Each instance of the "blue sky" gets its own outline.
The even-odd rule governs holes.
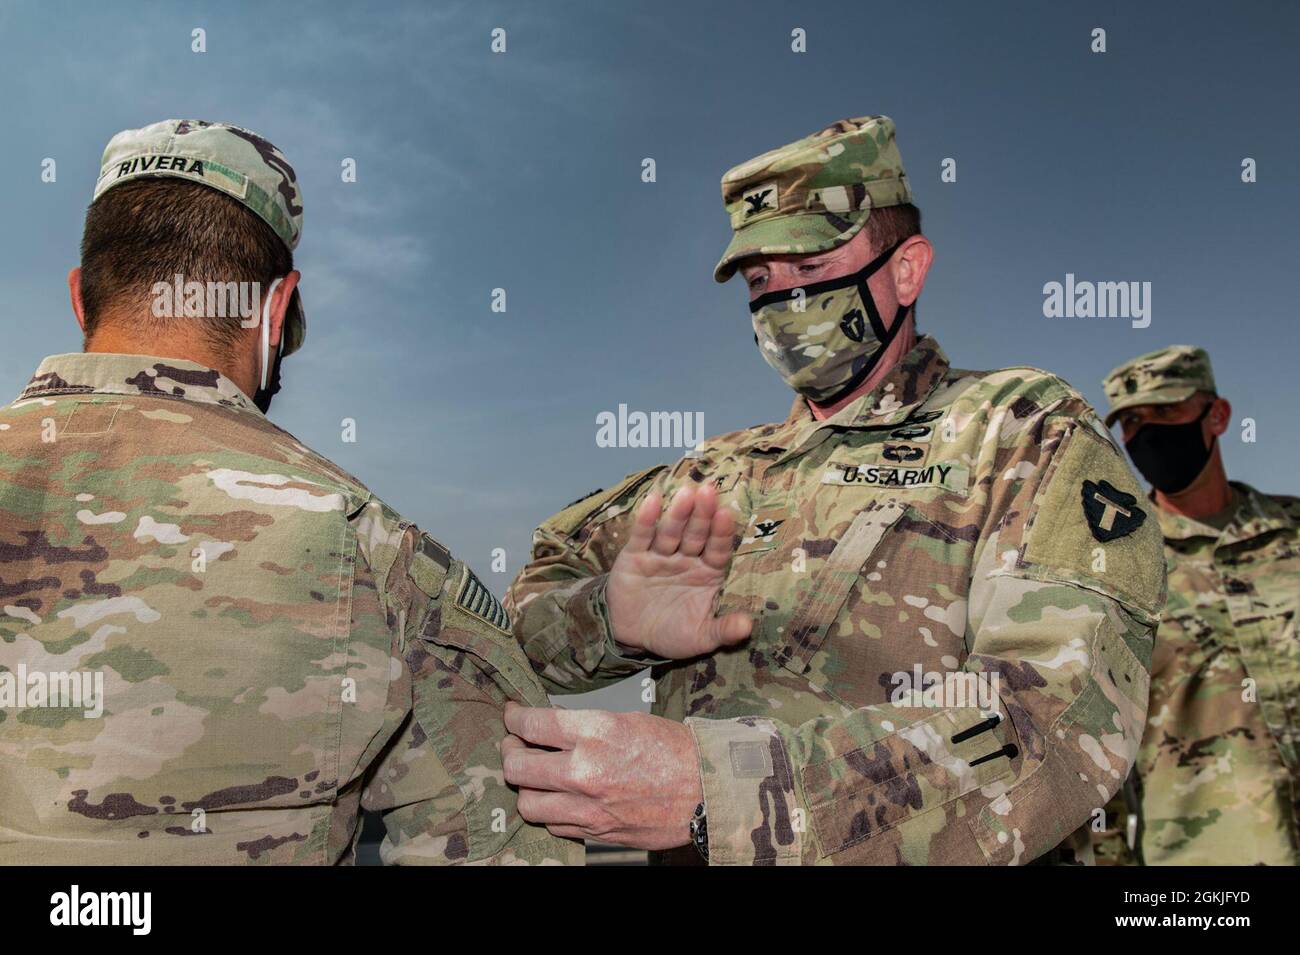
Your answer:
[[[754,349],[742,285],[715,285],[710,272],[729,235],[717,184],[726,168],[845,116],[884,113],[896,119],[900,150],[937,255],[918,313],[958,367],[1030,364],[1056,372],[1101,404],[1100,377],[1124,358],[1178,341],[1209,348],[1222,393],[1258,425],[1257,443],[1225,442],[1230,474],[1272,492],[1298,493],[1300,458],[1294,426],[1300,130],[1295,122],[1300,14],[1289,2],[1211,3],[561,3],[306,4],[0,3],[0,118],[5,140],[0,155],[0,382],[15,395],[43,355],[81,347],[65,288],[103,146],[115,131],[175,116],[228,121],[256,130],[278,145],[299,172],[306,218],[297,256],[310,323],[307,347],[288,361],[273,419],[349,470],[473,565],[499,594],[524,561],[532,526],[577,497],[679,451],[597,447],[597,414],[618,409],[702,412],[709,435],[784,417],[791,398]],[[1043,285],[1070,274],[1093,281],[1152,282],[1152,323],[1043,317]],[[494,547],[507,549],[508,573],[489,573]],[[1108,52],[1090,53],[1090,30],[1106,28]],[[1240,182],[1242,158],[1257,160],[1258,183]],[[506,29],[507,53],[490,53],[490,31]],[[807,54],[789,51],[794,27],[807,31]],[[357,443],[341,442],[341,419],[357,420]],[[357,160],[358,182],[340,181],[343,158]],[[207,53],[190,52],[193,28],[206,29]],[[492,288],[506,289],[507,312],[490,311]],[[57,183],[40,182],[44,158],[57,160]],[[939,181],[944,158],[957,160],[957,182]],[[655,158],[657,182],[641,182],[643,158]],[[601,700],[631,704],[626,688]]]

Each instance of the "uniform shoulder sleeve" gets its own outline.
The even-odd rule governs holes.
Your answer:
[[[638,502],[667,468],[659,466],[628,475],[615,486],[581,498],[541,524],[535,532],[530,560],[512,583],[506,596],[506,609],[511,617],[514,636],[548,689],[558,693],[584,692],[620,680],[647,667],[647,661],[623,658],[613,643],[603,596],[606,577],[627,538],[628,527]]]
[[[639,498],[647,484],[667,469],[661,465],[630,474],[608,489],[599,489],[575,501],[542,523],[537,531],[539,536],[549,536],[559,540],[571,540],[583,531],[625,512]]]
[[[1015,527],[1021,516],[1009,517],[1006,539],[1019,538],[1018,573],[1034,579],[1072,584],[1112,597],[1150,623],[1155,623],[1166,599],[1161,534],[1153,506],[1143,495],[1126,459],[1090,409],[1076,419],[1060,421],[1060,441],[1042,473],[1042,485],[1024,516],[1023,530]]]
[[[419,627],[418,636],[437,653],[458,658],[457,668],[481,682],[488,677],[494,683],[503,703],[507,699],[533,706],[548,706],[548,697],[510,631],[510,621],[503,607],[467,565],[457,560],[453,560]]]
[[[582,847],[525,822],[516,810],[516,795],[504,782],[500,746],[506,734],[503,717],[506,701],[545,707],[549,700],[510,633],[506,612],[470,568],[430,536],[378,504],[370,524],[360,526],[370,537],[359,549],[370,564],[390,623],[398,632],[402,668],[394,679],[410,680],[410,707],[399,738],[371,771],[363,799],[365,807],[383,813],[387,834],[380,853],[386,863],[581,863]]]

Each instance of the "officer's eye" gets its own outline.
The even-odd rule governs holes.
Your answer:
[[[755,275],[747,280],[749,289],[756,289],[765,284],[766,276],[762,275]]]
[[[809,263],[807,264],[802,264],[798,266],[798,271],[803,274],[810,274],[819,271],[822,267],[822,263]]]

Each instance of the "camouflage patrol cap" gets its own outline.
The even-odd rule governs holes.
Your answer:
[[[714,271],[715,280],[725,283],[734,273],[737,259],[754,255],[822,252],[847,242],[864,226],[872,209],[912,202],[912,195],[896,144],[894,121],[882,115],[842,119],[811,135],[758,156],[729,170],[722,178],[722,196],[735,234]]]
[[[277,148],[257,134],[230,124],[174,119],[116,133],[105,148],[91,204],[117,184],[143,177],[174,177],[200,183],[231,196],[264,220],[291,252],[296,247],[301,234],[303,213],[302,198],[293,168]],[[305,339],[305,320],[300,297],[295,296],[299,305],[290,311],[284,332],[283,353],[287,355],[298,349]]]
[[[1203,349],[1188,345],[1174,345],[1136,357],[1112,370],[1102,383],[1110,406],[1105,421],[1108,428],[1122,410],[1140,405],[1179,403],[1198,392],[1216,392],[1209,356]]]

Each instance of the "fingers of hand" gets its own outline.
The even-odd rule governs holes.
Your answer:
[[[717,494],[713,484],[706,484],[697,492],[694,506],[682,535],[678,552],[687,556],[694,557],[701,555],[710,537],[712,522],[717,505]]]
[[[565,789],[565,781],[569,774],[570,754],[564,751],[556,752],[529,747],[515,737],[507,737],[502,746],[504,779],[511,785],[532,790],[549,791],[559,791]]]
[[[677,491],[663,516],[659,521],[651,548],[656,553],[662,556],[672,556],[678,552],[684,529],[694,509],[696,496],[694,488],[686,485]]]
[[[733,612],[712,620],[710,630],[715,647],[740,643],[747,639],[752,632],[753,622],[750,616],[742,612]]]
[[[702,559],[708,565],[716,569],[724,569],[730,561],[734,548],[735,518],[734,513],[729,506],[717,507],[712,515],[709,536],[702,553]]]
[[[505,707],[504,718],[505,726],[510,733],[531,744],[569,750],[573,747],[574,739],[564,726],[556,709],[545,707],[525,707],[513,702],[508,702]]]
[[[519,793],[517,801],[518,813],[527,821],[538,824],[572,826],[579,826],[590,820],[590,800],[567,793],[543,791],[523,787]]]
[[[628,542],[624,547],[625,551],[634,553],[648,551],[655,536],[655,530],[662,508],[662,496],[658,491],[648,494],[636,512]]]
[[[584,840],[591,836],[585,829],[576,826],[566,825],[557,825],[553,824],[547,826],[548,831],[555,836],[561,838]]]

